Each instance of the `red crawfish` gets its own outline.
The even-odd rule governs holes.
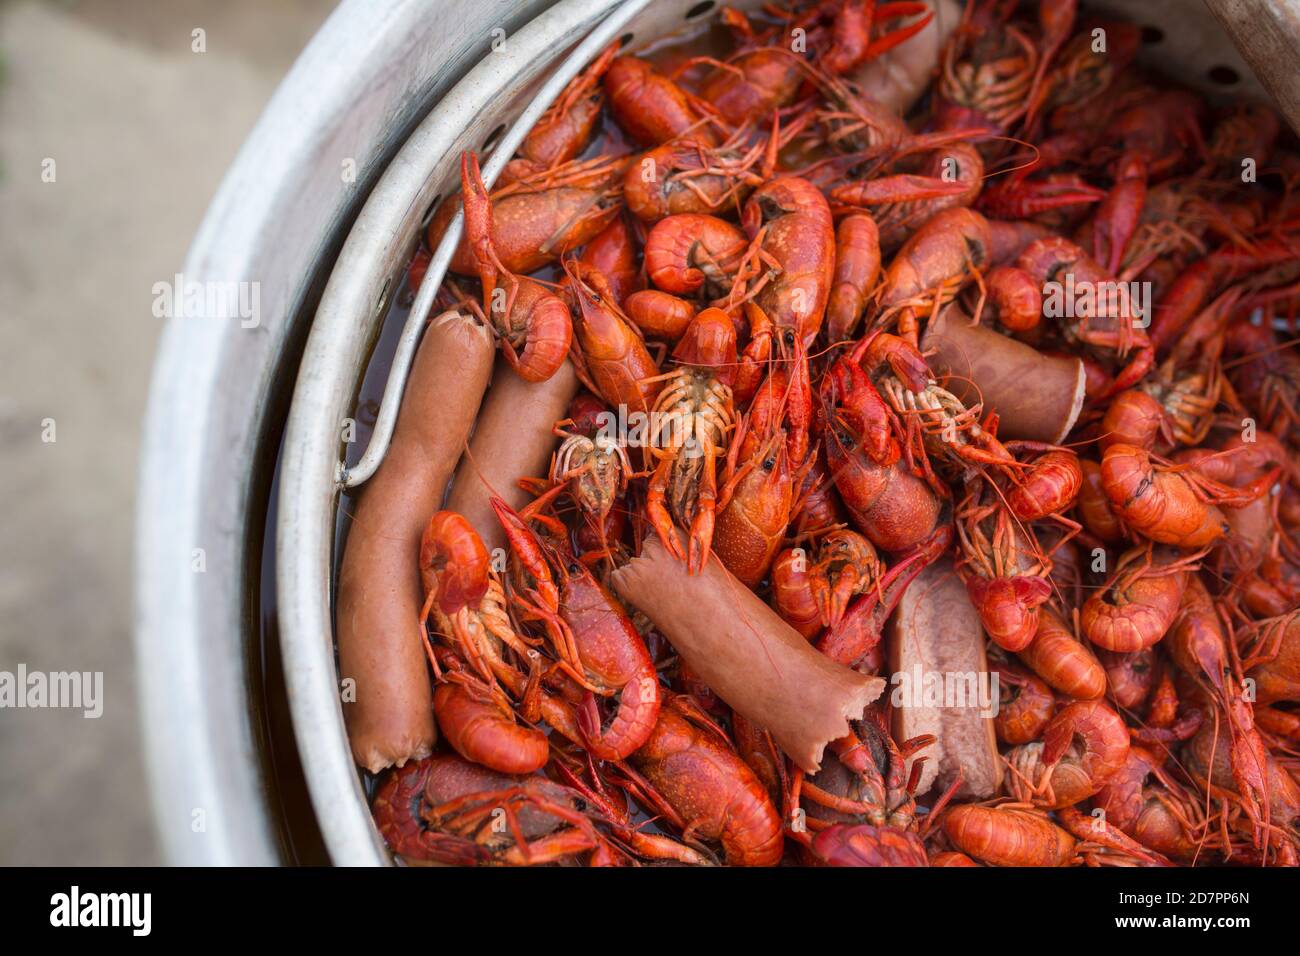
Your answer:
[[[1045,607],[1040,610],[1037,630],[1031,643],[1018,652],[1018,657],[1039,677],[1056,690],[1074,699],[1095,699],[1103,696],[1107,686],[1107,677],[1105,669],[1085,643],[1078,640],[1060,616],[1050,608]]]
[[[1173,865],[1165,855],[1149,849],[1122,831],[1108,826],[1105,820],[1083,812],[1074,807],[1065,807],[1056,811],[1057,820],[1073,835],[1082,841],[1077,848],[1082,862],[1089,866],[1114,866],[1131,867],[1136,866],[1165,867]]]
[[[1220,359],[1226,328],[1241,290],[1234,288],[1224,293],[1192,322],[1168,357],[1140,387],[1157,400],[1165,417],[1161,435],[1181,445],[1196,446],[1205,440],[1214,424],[1215,414],[1227,384],[1222,372]]]
[[[620,215],[588,242],[583,249],[579,260],[585,265],[603,274],[607,279],[612,297],[617,304],[624,304],[626,299],[644,286],[637,246],[626,218]]]
[[[773,152],[781,141],[775,135],[765,143],[760,141],[746,148],[738,135],[717,146],[689,137],[672,140],[646,152],[628,166],[624,179],[624,195],[629,211],[643,222],[654,223],[670,215],[689,213],[716,215],[739,212],[746,197],[769,177],[768,165],[775,162]],[[753,167],[764,162],[757,173]]]
[[[774,601],[783,618],[810,637],[820,632],[822,628],[839,626],[853,599],[877,586],[884,567],[870,541],[860,534],[845,528],[835,528],[818,538],[810,553],[801,548],[784,551],[780,560],[782,568],[780,585],[774,580]],[[794,621],[807,622],[803,627],[793,625]]]
[[[1237,356],[1231,376],[1239,398],[1257,414],[1263,427],[1277,435],[1281,440],[1295,442],[1300,440],[1300,358],[1294,348],[1285,348],[1277,340],[1276,334],[1267,325],[1246,321],[1236,323],[1228,332],[1228,347]]]
[[[1170,547],[1154,549],[1139,546],[1125,553],[1119,560],[1104,586],[1086,601],[1081,611],[1081,628],[1091,642],[1109,651],[1130,653],[1152,646],[1163,638],[1175,618],[1188,578],[1188,573],[1197,569],[1204,552],[1184,556]]]
[[[1088,148],[1092,137],[1078,130],[1053,137],[1035,145],[1031,153],[1009,156],[1007,162],[1016,164],[988,183],[975,204],[982,213],[1001,219],[1016,219],[1038,216],[1060,210],[1062,214],[1105,198],[1106,191],[1086,184],[1080,177],[1051,172]],[[1045,176],[1034,175],[1047,172]]]
[[[742,220],[745,231],[772,264],[775,277],[767,276],[754,300],[778,329],[794,328],[806,346],[811,345],[823,321],[834,277],[835,233],[829,205],[820,191],[804,179],[786,176],[770,180],[754,192],[745,203]]]
[[[664,545],[676,558],[687,560],[691,573],[698,573],[707,562],[712,542],[717,502],[717,460],[726,454],[727,434],[733,424],[734,408],[731,387],[736,359],[736,335],[731,317],[720,309],[709,308],[697,315],[673,353],[678,369],[655,379],[663,387],[654,408],[651,453],[658,460],[646,496],[646,513]],[[689,530],[688,552],[684,554],[673,530],[674,519]]]
[[[932,735],[924,735],[899,743],[895,742],[887,726],[887,719],[880,708],[869,708],[861,721],[852,721],[849,734],[829,744],[833,755],[826,755],[818,772],[809,778],[796,769],[791,782],[788,812],[806,808],[808,828],[816,830],[835,823],[862,823],[911,831],[916,825],[916,803],[914,794],[919,778],[920,762],[914,761],[909,772],[909,760],[936,740]]]
[[[1117,828],[1151,850],[1176,860],[1190,862],[1201,852],[1215,846],[1217,842],[1206,824],[1204,811],[1194,796],[1172,778],[1152,752],[1134,744],[1121,768],[1108,780],[1093,798],[1093,804],[1104,813],[1104,826]]]
[[[737,395],[752,395],[739,440],[732,443],[740,459],[749,459],[760,444],[778,427],[786,429],[786,444],[792,468],[803,466],[809,454],[814,413],[811,390],[811,371],[806,352],[792,329],[785,329],[778,340],[774,335],[769,336],[769,344],[762,349],[747,349],[742,353],[737,375],[738,382],[766,372],[766,376],[755,388],[735,389]],[[763,326],[764,319],[757,308],[749,304],[747,310],[751,317],[751,344],[762,331],[754,332],[754,328]],[[769,351],[772,339],[778,346],[777,355],[761,354]]]
[[[645,251],[645,267],[650,278],[660,290],[679,295],[692,295],[698,293],[714,298],[723,295],[729,290],[748,247],[748,242],[743,232],[735,226],[715,216],[692,213],[683,213],[665,217],[656,223],[647,237]]]
[[[1243,157],[1253,157],[1259,165],[1268,166],[1281,128],[1280,121],[1275,111],[1266,105],[1249,101],[1241,101],[1232,104],[1218,117],[1205,144],[1206,163],[1203,171],[1209,173],[1221,172],[1232,178],[1239,178]]]
[[[752,588],[763,580],[782,542],[792,508],[795,482],[784,430],[778,428],[741,463],[728,468],[731,473],[719,496],[717,519],[711,545],[721,561],[741,582]]]
[[[1113,20],[1092,20],[1089,29],[1078,32],[1065,43],[1030,105],[1025,122],[1027,138],[1034,139],[1040,130],[1039,120],[1050,112],[1052,129],[1059,130],[1085,128],[1098,134],[1113,107],[1113,98],[1104,95],[1114,90],[1125,69],[1136,56],[1141,45],[1141,30],[1135,23]],[[1107,39],[1106,50],[1098,50],[1094,37],[1094,29],[1102,29]]]
[[[523,679],[502,653],[506,647],[522,660],[529,658],[530,642],[516,632],[510,619],[501,582],[490,566],[487,550],[479,535],[462,515],[445,509],[434,514],[422,534],[419,558],[419,567],[425,599],[418,623],[425,639],[430,661],[436,673],[441,670],[427,636],[426,623],[432,614],[436,632],[467,662],[472,672],[490,687],[497,688],[499,680],[512,689]]]
[[[1072,835],[1057,825],[1043,812],[1018,804],[1005,803],[993,806],[967,804],[951,807],[944,816],[943,830],[955,847],[973,857],[994,866],[1065,866],[1074,862],[1076,841]]]
[[[913,233],[895,256],[886,272],[878,293],[879,314],[875,321],[878,326],[896,323],[899,335],[917,345],[920,319],[937,314],[944,305],[953,300],[967,283],[991,264],[991,234],[988,221],[982,215],[964,207],[941,211]]]
[[[755,774],[763,785],[774,807],[780,806],[788,785],[788,776],[785,758],[769,732],[750,721],[741,714],[733,711],[731,715],[732,736],[737,754]]]
[[[512,704],[503,692],[465,672],[450,652],[440,649],[439,659],[445,671],[434,692],[433,703],[435,715],[444,740],[461,756],[496,771],[519,774],[532,773],[546,764],[550,750],[546,735],[541,730],[518,723]]]
[[[926,567],[947,552],[953,541],[952,523],[947,521],[937,525],[927,538],[911,548],[880,576],[877,584],[867,589],[852,602],[839,624],[826,630],[816,641],[817,649],[837,663],[856,668],[878,669],[881,663],[880,644],[885,624],[909,586]]]
[[[947,494],[947,486],[934,473],[932,457],[944,471],[962,474],[982,473],[986,465],[1013,466],[1017,464],[1010,452],[997,440],[993,431],[994,422],[991,418],[987,429],[978,420],[979,408],[971,409],[936,381],[919,350],[905,338],[878,331],[863,338],[849,354],[850,360],[859,362],[897,417],[890,420],[905,423],[900,439],[909,467],[923,475],[939,494]]]
[[[462,187],[466,181],[466,165],[471,166],[476,205],[470,212],[478,216],[477,234],[490,237],[502,272],[529,273],[558,260],[563,254],[586,243],[617,217],[622,207],[621,182],[625,158],[609,157],[575,160],[498,184],[489,197],[479,177],[477,155],[468,152],[462,159]],[[467,220],[466,232],[450,260],[451,271],[465,275],[479,275],[482,250],[470,247],[476,241]],[[435,249],[461,202],[454,199],[441,204],[430,221],[426,235],[430,247]],[[462,198],[471,191],[462,189]]]
[[[1254,726],[1252,702],[1248,700],[1242,685],[1241,663],[1235,656],[1213,600],[1197,575],[1191,575],[1168,639],[1169,651],[1176,665],[1202,689],[1222,714],[1228,733],[1228,748],[1233,780],[1255,831],[1255,845],[1259,846],[1271,823],[1267,778],[1268,751]]]
[[[938,125],[945,129],[985,125],[1006,130],[1028,110],[1044,71],[1039,68],[1044,53],[1038,47],[1028,33],[1018,25],[1008,23],[1012,6],[997,0],[967,3],[961,23],[945,46],[936,83]],[[1055,24],[1062,40],[1070,33],[1074,4],[1046,4],[1042,9],[1069,10],[1064,23]]]
[[[834,11],[832,21],[828,29],[830,45],[818,60],[819,67],[833,74],[848,73],[870,60],[905,42],[925,28],[934,17],[934,12],[921,2],[895,2],[878,4],[873,0],[843,0],[821,5]],[[873,30],[879,24],[914,15],[921,15],[910,22],[872,38]]]
[[[1190,322],[1197,317],[1208,303],[1234,281],[1243,285],[1243,291],[1250,293],[1242,301],[1242,307],[1264,306],[1267,313],[1274,302],[1265,287],[1277,280],[1294,281],[1298,246],[1295,236],[1288,231],[1250,242],[1236,234],[1226,243],[1188,266],[1171,281],[1156,305],[1150,331],[1151,343],[1162,353],[1170,348]],[[1274,364],[1271,333],[1261,325],[1252,330],[1253,322],[1239,322],[1230,329],[1227,340],[1229,352],[1257,352],[1267,363],[1256,373],[1268,371],[1267,365]],[[1262,348],[1253,347],[1252,341],[1262,343]]]
[[[571,80],[559,97],[544,113],[527,135],[519,150],[519,155],[536,169],[549,169],[575,158],[586,145],[600,117],[605,98],[599,84],[614,58],[618,48],[615,44],[606,48],[593,63]]]
[[[901,149],[892,162],[881,166],[877,164],[865,178],[854,178],[831,187],[828,194],[837,211],[843,207],[868,209],[880,228],[880,244],[887,252],[897,249],[914,230],[944,209],[971,206],[980,193],[984,182],[984,166],[978,150],[966,143],[958,142],[930,148],[917,172],[896,172],[899,158],[907,158],[913,150]],[[856,171],[850,167],[847,175],[854,176]]]
[[[1147,698],[1155,682],[1158,670],[1156,652],[1153,647],[1130,653],[1120,653],[1098,650],[1098,659],[1106,670],[1108,692],[1119,706],[1128,710],[1136,710]]]
[[[1147,390],[1129,389],[1119,393],[1110,401],[1102,420],[1099,444],[1103,452],[1113,445],[1122,444],[1153,450],[1161,439],[1170,439],[1168,418],[1162,405]]]
[[[495,236],[506,229],[506,223],[494,217],[492,203],[481,180],[477,158],[467,151],[462,157],[461,175],[465,209],[465,229],[473,266],[465,264],[465,270],[476,269],[483,287],[483,299],[489,318],[501,341],[503,354],[518,374],[529,382],[546,380],[559,368],[568,352],[572,337],[571,318],[563,300],[537,281],[518,276],[498,256]],[[502,295],[498,295],[497,279],[503,280]]]
[[[1093,163],[1114,162],[1121,167],[1128,160],[1139,156],[1149,167],[1152,175],[1163,175],[1185,163],[1192,151],[1200,153],[1204,148],[1200,126],[1201,116],[1204,110],[1203,99],[1187,90],[1171,89],[1158,91],[1136,98],[1113,116],[1101,135],[1102,146],[1094,153]]]
[[[1300,562],[1280,554],[1274,555],[1265,550],[1254,567],[1247,570],[1238,570],[1234,585],[1240,589],[1240,600],[1247,610],[1258,617],[1271,618],[1286,614],[1290,609],[1300,606]],[[1257,540],[1267,541],[1270,532],[1263,532]],[[1250,532],[1235,528],[1233,529],[1244,538]],[[1238,512],[1229,515],[1230,522]],[[1300,696],[1300,692],[1288,696]]]
[[[679,340],[698,312],[695,304],[675,295],[656,289],[643,289],[628,296],[624,303],[628,319],[642,335],[672,343]]]
[[[1149,371],[1154,361],[1154,352],[1146,331],[1147,322],[1127,295],[1127,288],[1073,242],[1055,235],[1029,243],[1015,264],[1045,289],[1050,285],[1063,297],[1073,285],[1078,303],[1062,302],[1058,314],[1067,305],[1077,314],[1061,328],[1067,342],[1100,352],[1104,356],[1127,362],[1116,374],[1106,394],[1114,394],[1132,386]]]
[[[576,261],[565,260],[569,298],[574,306],[577,347],[572,352],[580,379],[612,408],[624,407],[631,413],[649,414],[658,393],[658,367],[639,332],[615,301],[607,281],[599,271]]]
[[[1057,701],[1050,687],[1034,675],[996,665],[994,669],[998,676],[999,706],[992,722],[998,738],[1001,742],[1012,745],[1026,744],[1038,739],[1051,719]]]
[[[835,268],[826,316],[828,340],[833,343],[850,339],[860,323],[870,294],[874,289],[880,273],[881,261],[879,230],[871,216],[864,213],[855,213],[842,218],[836,230]]]
[[[1257,705],[1255,709],[1255,718],[1256,726],[1263,732],[1272,735],[1276,738],[1294,742],[1300,740],[1300,717],[1290,711],[1285,711],[1275,707]]]
[[[757,36],[744,14],[731,8],[724,8],[723,18],[748,48],[741,50],[724,62],[708,57],[696,57],[683,63],[678,72],[702,64],[714,66],[699,86],[701,98],[709,103],[733,129],[756,124],[794,99],[805,76],[806,66],[801,57],[791,52],[794,35],[778,25],[762,37]]]
[[[895,867],[917,867],[929,865],[922,840],[917,834],[894,827],[876,827],[869,824],[837,824],[818,832],[811,842],[811,853],[816,860],[824,865],[862,867],[882,866]]]
[[[392,851],[403,858],[457,865],[489,864],[540,865],[573,859],[597,850],[606,842],[591,819],[582,812],[578,794],[541,776],[516,776],[493,772],[450,755],[434,755],[393,770],[380,784],[371,809],[378,829]],[[505,828],[495,825],[504,819]]]
[[[694,717],[678,697],[669,697],[648,740],[632,757],[632,764],[644,776],[663,805],[682,823],[685,836],[720,842],[728,864],[746,866],[774,866],[780,861],[783,850],[782,820],[757,777],[715,727]]]
[[[1017,519],[1027,522],[1049,519],[1061,524],[1067,531],[1066,541],[1080,530],[1078,523],[1062,514],[1074,505],[1084,481],[1078,455],[1071,450],[1063,447],[1028,441],[1011,441],[1004,444],[1005,449],[1013,454],[1030,453],[1036,455],[1022,472],[1013,472],[1013,486],[1007,496],[1007,504]]]
[[[903,551],[928,539],[939,525],[940,501],[932,487],[913,473],[901,459],[890,411],[860,367],[849,356],[841,356],[827,373],[819,389],[820,412],[829,473],[856,527],[877,547],[892,551]]]
[[[600,542],[606,541],[615,505],[625,491],[632,467],[624,445],[609,427],[612,416],[596,398],[585,393],[578,396],[570,406],[570,418],[556,423],[553,430],[555,435],[564,439],[552,459],[549,477],[552,483],[567,486],[567,492],[581,513],[585,528]]]
[[[577,696],[577,720],[583,746],[593,755],[604,760],[623,760],[647,740],[659,711],[660,693],[656,669],[645,644],[620,602],[601,584],[584,564],[534,533],[523,518],[498,497],[490,500],[518,561],[522,582],[516,599],[527,615],[545,621],[553,650],[564,671],[574,677],[582,689]],[[606,726],[597,702],[618,696],[618,702]]]
[[[1105,450],[1101,467],[1102,485],[1117,516],[1133,529],[1156,542],[1187,548],[1199,548],[1219,540],[1229,528],[1217,505],[1242,506],[1258,498],[1277,480],[1278,468],[1240,490],[1204,477],[1191,465],[1160,464],[1145,448],[1115,443]]]
[[[1242,648],[1243,664],[1249,677],[1255,682],[1259,704],[1268,704],[1280,701],[1300,699],[1300,613],[1293,607],[1283,613],[1273,617],[1261,619],[1241,628],[1236,635],[1238,645]]]
[[[725,483],[720,495],[713,547],[727,568],[742,581],[752,587],[763,579],[781,545],[794,507],[794,497],[807,465],[810,420],[812,415],[807,362],[799,341],[790,332],[794,353],[788,363],[775,364],[752,402],[749,412],[740,420],[728,454]]]
[[[1019,651],[1028,645],[1036,634],[1040,608],[1052,594],[1046,576],[1050,570],[1050,562],[1030,535],[1015,524],[1007,507],[980,482],[971,482],[968,494],[957,509],[956,526],[963,556],[957,567],[990,639],[1007,651]]]
[[[1207,721],[1180,753],[1189,775],[1202,784],[1216,802],[1219,815],[1219,833],[1228,861],[1254,865],[1297,865],[1300,824],[1300,787],[1281,760],[1265,751],[1261,754],[1264,789],[1246,795],[1235,778],[1236,771],[1231,759],[1231,740],[1220,725]]]
[[[708,109],[668,77],[660,73],[647,61],[631,56],[623,56],[614,60],[604,75],[603,80],[611,111],[622,128],[636,141],[646,146],[656,146],[678,137],[689,135],[709,146],[716,143],[715,124]]]
[[[454,865],[552,865],[578,862],[591,866],[638,865],[638,859],[700,865],[710,862],[705,856],[669,837],[648,833],[631,825],[624,807],[609,798],[608,790],[598,791],[587,785],[558,760],[552,766],[563,783],[537,775],[513,775],[493,772],[452,755],[438,755],[405,764],[382,780],[371,808],[377,827],[390,848],[407,862],[432,862]]]
[[[1008,266],[999,266],[989,271],[985,278],[987,299],[981,321],[993,320],[1012,333],[1027,333],[1038,327],[1042,317],[1042,300],[1041,287],[1023,270]]]
[[[992,130],[985,128],[964,130],[915,133],[894,108],[871,96],[854,82],[811,68],[808,73],[821,91],[828,106],[814,114],[820,129],[809,135],[820,137],[820,145],[828,146],[843,154],[818,161],[802,171],[819,186],[832,187],[848,175],[863,174],[870,176],[898,160],[936,150],[946,145],[987,135]]]
[[[771,567],[771,604],[782,619],[805,638],[812,640],[823,631],[821,612],[813,595],[807,558],[802,549],[788,548],[777,555]]]
[[[791,534],[798,536],[821,532],[837,524],[843,523],[848,519],[839,502],[833,481],[829,474],[824,447],[820,443],[810,458],[809,466],[799,489],[791,524]]]
[[[928,484],[913,474],[901,460],[885,466],[874,462],[865,453],[858,439],[840,426],[832,426],[827,435],[829,467],[837,490],[855,525],[878,547],[890,551],[904,551],[927,540],[940,524],[941,503]]]
[[[1050,809],[1070,806],[1098,792],[1104,783],[1122,767],[1130,749],[1129,729],[1111,706],[1102,700],[1074,701],[1060,710],[1044,729],[1042,742],[1022,745],[1005,756],[1011,773],[1010,792],[1017,798]]]

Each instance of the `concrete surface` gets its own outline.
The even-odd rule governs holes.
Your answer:
[[[8,457],[7,504],[0,528],[0,671],[103,671],[103,716],[92,720],[73,709],[0,709],[0,864],[144,864],[158,861],[141,761],[130,635],[130,541],[140,424],[160,321],[151,315],[152,285],[178,272],[194,231],[226,167],[286,69],[334,5],[333,0],[17,0],[0,4],[0,436]],[[192,29],[204,29],[207,51],[192,53]]]

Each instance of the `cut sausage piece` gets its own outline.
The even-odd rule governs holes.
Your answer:
[[[569,404],[577,392],[578,380],[571,361],[567,360],[548,380],[528,383],[513,372],[503,358],[499,359],[469,446],[469,453],[459,466],[446,506],[467,518],[481,537],[490,552],[507,546],[506,536],[489,502],[495,493],[517,511],[532,499],[517,484],[521,477],[545,477],[557,440],[552,430],[555,423],[565,418]]]
[[[423,602],[418,564],[421,534],[431,515],[439,509],[447,484],[474,423],[490,375],[495,348],[489,329],[472,317],[449,311],[432,320],[414,359],[389,450],[380,468],[361,491],[350,527],[339,574],[336,614],[340,679],[354,681],[355,700],[344,699],[343,709],[354,759],[371,773],[429,755],[436,740],[428,666],[419,631],[419,611]]]
[[[865,93],[901,115],[907,113],[926,91],[940,62],[945,43],[962,20],[962,8],[953,0],[932,0],[929,4],[934,9],[934,17],[923,29],[904,43],[869,60],[853,74],[853,79]]]
[[[688,666],[727,704],[753,723],[768,730],[779,747],[803,770],[813,774],[819,769],[825,745],[850,733],[849,719],[860,720],[867,705],[881,695],[885,682],[837,664],[811,647],[807,640],[777,616],[762,600],[727,571],[714,555],[700,574],[689,575],[686,564],[672,557],[656,536],[646,539],[642,554],[611,574],[614,589],[622,599],[643,611],[672,644]]]
[[[889,625],[889,661],[893,672],[894,736],[899,742],[924,734],[934,734],[938,740],[920,753],[926,757],[916,793],[925,793],[934,785],[946,790],[960,771],[964,782],[955,795],[961,799],[981,799],[995,795],[1002,777],[1002,763],[998,754],[992,716],[997,703],[997,689],[991,685],[980,618],[949,558],[927,566],[907,588]],[[944,706],[933,706],[933,692],[941,687],[945,692]]]
[[[1083,408],[1085,393],[1085,372],[1080,359],[1044,355],[1030,346],[981,325],[973,327],[968,316],[956,306],[948,306],[930,323],[922,341],[923,352],[936,354],[929,364],[937,375],[949,375],[947,387],[969,407],[982,400],[986,409],[996,409],[999,415],[998,438],[1061,443],[1069,433]]]

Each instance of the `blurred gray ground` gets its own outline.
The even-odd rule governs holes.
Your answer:
[[[160,321],[151,315],[152,285],[179,272],[190,240],[225,169],[288,67],[334,5],[334,0],[12,0],[0,3],[0,433],[7,456],[6,505],[0,525],[0,671],[103,671],[104,714],[87,720],[79,710],[0,709],[0,864],[145,864],[159,861],[141,758],[130,630],[130,542],[140,425]],[[206,30],[207,53],[191,52],[191,30]],[[41,441],[44,419],[54,419],[55,442]],[[46,158],[54,160],[55,182],[41,181]]]

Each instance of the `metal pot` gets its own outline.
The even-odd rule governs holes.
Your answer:
[[[436,198],[456,189],[460,150],[495,146],[484,171],[489,183],[562,84],[613,38],[630,35],[633,48],[716,12],[714,3],[680,0],[566,0],[518,4],[483,0],[345,0],[287,77],[219,191],[187,260],[186,278],[261,279],[260,326],[244,330],[234,317],[171,322],[155,371],[141,477],[137,638],[149,760],[160,828],[169,860],[186,863],[272,863],[285,858],[279,809],[268,780],[260,701],[255,597],[279,425],[293,389],[280,466],[275,571],[286,679],[295,735],[315,816],[331,859],[339,865],[391,862],[373,826],[344,732],[333,650],[330,585],[339,493],[368,476],[383,455],[407,367],[460,228],[458,220],[434,259],[399,341],[372,448],[353,469],[343,468],[340,435],[420,224]],[[1252,76],[1205,9],[1172,1],[1105,4],[1166,31],[1145,55],[1204,90],[1218,89],[1208,67],[1227,65],[1241,78],[1232,93],[1257,90]],[[356,183],[341,182],[340,164],[355,158]]]
[[[186,281],[257,283],[260,310],[255,327],[232,309],[195,308],[167,322],[156,362],[144,430],[136,537],[136,650],[146,754],[157,824],[167,861],[178,864],[275,864],[288,858],[261,723],[260,656],[256,611],[262,534],[279,435],[315,303],[348,228],[380,173],[414,126],[490,48],[495,25],[509,37],[551,3],[547,0],[345,0],[309,44],[275,94],[218,190],[184,264]]]

